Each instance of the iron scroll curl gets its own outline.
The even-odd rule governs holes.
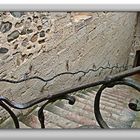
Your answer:
[[[94,105],[94,109],[95,117],[97,121],[101,128],[108,128],[106,129],[110,128],[104,120],[101,114],[100,109],[100,105],[101,95],[104,89],[105,90],[107,88],[112,88],[116,85],[124,85],[129,86],[135,89],[140,92],[140,84],[139,84],[136,82],[132,80],[125,78],[117,81],[113,81],[102,85],[98,91],[95,97]],[[134,111],[140,111],[140,100],[136,99],[131,99],[128,104],[128,107]]]

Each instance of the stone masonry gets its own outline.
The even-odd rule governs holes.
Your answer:
[[[73,72],[80,70],[86,71],[91,68],[97,68],[101,66],[107,66],[109,61],[110,66],[119,65],[127,65],[128,61],[128,56],[131,50],[137,19],[137,13],[133,12],[0,12],[0,78],[6,78],[14,80],[18,80],[30,76],[40,76],[46,79],[50,78],[59,73],[68,71]],[[0,89],[1,95],[5,96],[10,99],[19,102],[26,102],[37,97],[44,96],[51,92],[55,92],[67,88],[85,83],[92,82],[109,74],[109,70],[98,72],[91,72],[81,78],[78,78],[84,74],[79,74],[74,76],[68,75],[61,76],[50,82],[46,86],[43,82],[36,80],[31,80],[18,84],[0,83]],[[9,116],[2,108],[0,112],[1,121]],[[25,112],[23,111],[17,111],[16,109],[17,114]],[[114,69],[114,73],[118,72]]]

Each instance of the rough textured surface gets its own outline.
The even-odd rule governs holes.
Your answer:
[[[55,102],[55,103],[47,105],[44,110],[45,124],[45,128],[53,129],[62,128],[60,129],[75,128],[100,128],[95,118],[94,111],[94,101],[96,93],[95,89],[93,88],[88,88],[90,89],[80,91],[73,94],[74,97],[75,95],[76,101],[74,105],[72,105],[68,104],[68,101],[64,100],[60,100]],[[140,97],[140,94],[138,93],[134,90],[125,86],[116,86],[114,87],[105,89],[102,94],[100,108],[101,106],[101,113],[103,118],[106,122],[111,128],[130,128],[139,125],[140,124],[136,121],[139,121],[139,113],[133,111],[128,108],[128,104],[130,99],[136,97]],[[40,123],[38,119],[38,111],[41,107],[37,107],[37,108],[27,115],[24,115],[19,119],[21,128],[40,128]],[[13,122],[8,120],[1,124],[0,127],[3,128],[13,128]],[[113,96],[116,95],[118,96]]]
[[[47,79],[59,73],[67,71],[87,70],[90,68],[96,68],[108,65],[108,60],[111,67],[117,64],[122,65],[126,65],[128,61],[128,56],[130,52],[136,20],[136,12],[63,12],[0,12],[0,47],[6,48],[0,50],[5,53],[0,53],[0,78],[6,78],[16,80],[30,76],[40,76]],[[0,91],[2,95],[18,102],[26,102],[34,98],[45,95],[49,92],[55,92],[70,87],[94,81],[107,75],[110,71],[106,70],[101,72],[99,71],[95,73],[91,72],[85,76],[78,80],[81,74],[74,76],[68,75],[62,76],[50,82],[45,87],[44,83],[36,80],[27,81],[20,84],[14,85],[6,83],[0,83]],[[0,112],[0,117],[4,116],[2,108]],[[114,74],[118,71],[114,69]]]
[[[139,51],[140,51],[140,13],[138,13],[137,18],[137,22],[135,31],[134,38],[132,44],[131,51],[130,51],[128,64],[130,65],[134,65],[135,58],[136,56],[136,52]]]

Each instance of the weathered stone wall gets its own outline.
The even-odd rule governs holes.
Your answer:
[[[134,37],[131,49],[129,56],[129,59],[128,64],[134,66],[135,56],[136,58],[136,52],[140,50],[140,13],[138,13],[137,18],[137,23],[135,33],[134,32]]]
[[[31,76],[40,76],[47,79],[59,73],[68,71],[73,72],[80,70],[86,71],[91,68],[97,68],[101,66],[106,67],[109,61],[111,67],[117,64],[120,66],[127,64],[133,38],[137,14],[133,12],[66,12],[0,12],[0,77],[16,80]],[[48,92],[54,92],[70,87],[94,81],[100,78],[102,78],[109,73],[109,69],[105,71],[90,72],[80,79],[81,73],[75,76],[69,75],[61,76],[50,82],[45,87],[43,82],[36,80],[31,80],[18,84],[0,83],[0,90],[1,94],[13,100],[21,102],[25,102],[37,97],[47,95]],[[118,71],[114,69],[114,73]],[[5,115],[0,112],[0,115]]]

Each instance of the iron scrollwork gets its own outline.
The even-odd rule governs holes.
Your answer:
[[[95,115],[96,119],[99,124],[101,128],[109,128],[109,127],[105,121],[104,121],[100,111],[100,101],[101,95],[104,89],[107,88],[111,88],[115,86],[116,85],[126,85],[131,87],[139,91],[140,93],[140,84],[131,79],[131,80],[126,78],[126,77],[131,76],[140,72],[140,66],[138,67],[131,69],[133,70],[128,70],[124,72],[117,74],[113,76],[109,76],[105,78],[105,82],[106,81],[100,88],[97,93],[95,97],[94,108]],[[135,111],[140,111],[140,100],[136,99],[131,99],[128,105],[130,109],[131,109]]]
[[[89,69],[86,73],[85,71],[71,72],[66,72],[58,74],[51,78],[46,80],[38,76],[30,77],[16,81],[12,80],[4,79],[0,79],[0,82],[7,82],[12,83],[14,84],[33,79],[37,79],[42,81],[46,83],[61,75],[70,74],[74,75],[79,73],[83,73],[85,75],[90,72],[95,72],[99,70],[110,69],[111,71],[112,72],[114,68],[115,68],[119,69],[119,73],[115,75],[111,76],[107,76],[105,79],[97,81],[98,82],[90,83],[86,84],[75,87],[55,93],[49,94],[45,97],[41,97],[37,98],[25,103],[18,103],[14,101],[11,101],[7,98],[3,96],[0,96],[0,106],[1,106],[9,113],[12,118],[15,125],[15,128],[20,128],[18,118],[10,108],[21,109],[26,109],[31,107],[44,101],[46,101],[41,107],[38,112],[38,118],[40,122],[41,126],[41,128],[45,128],[44,120],[44,118],[45,120],[43,111],[46,105],[47,105],[58,100],[62,100],[64,99],[69,101],[69,104],[73,105],[75,103],[76,99],[72,96],[71,97],[70,93],[76,92],[80,90],[96,86],[101,85],[101,86],[97,93],[95,97],[94,108],[95,115],[96,119],[99,124],[101,128],[109,128],[109,127],[103,119],[101,114],[100,111],[100,99],[102,91],[107,87],[111,88],[116,85],[126,85],[134,88],[139,91],[140,91],[140,84],[126,78],[140,72],[140,66],[132,69],[121,72],[121,68],[126,69],[129,67],[127,66],[121,66],[115,65],[117,66],[110,67],[110,66],[109,62],[108,65],[105,67],[100,67],[97,69]],[[135,111],[140,111],[140,101],[137,99],[133,99],[128,103],[129,108]]]

